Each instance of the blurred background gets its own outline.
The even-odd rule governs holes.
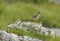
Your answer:
[[[44,37],[44,35],[37,34],[28,32],[29,33],[22,31],[24,30],[20,30],[16,28],[12,29],[6,27],[10,24],[13,24],[17,19],[21,19],[22,22],[25,21],[37,22],[36,23],[42,22],[43,26],[46,27],[51,28],[55,28],[55,29],[51,29],[54,30],[56,30],[56,31],[56,33],[56,34],[60,36],[60,29],[57,29],[57,31],[56,28],[59,28],[60,28],[60,0],[0,0],[0,30],[6,30],[7,32],[11,32],[22,36],[25,35],[31,36],[35,38],[39,38],[39,40],[41,36],[48,41],[60,41],[60,37],[56,37],[56,39],[52,39],[51,37],[47,38],[49,37]],[[31,18],[38,12],[40,12],[41,16],[38,18],[40,19],[34,20]],[[51,39],[50,40],[50,38],[51,38]]]
[[[13,23],[14,23],[14,21],[18,18],[19,18],[23,21],[27,21],[40,22],[40,20],[43,24],[43,26],[49,27],[60,28],[60,0],[0,0],[0,29],[4,29],[8,24]],[[35,15],[36,12],[41,12],[41,17],[37,20],[33,20],[31,17]]]

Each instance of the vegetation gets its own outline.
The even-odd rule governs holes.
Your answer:
[[[37,34],[36,36],[34,33],[30,33],[30,32],[29,33],[24,32],[23,30],[14,29],[14,30],[13,29],[9,29],[9,28],[8,29],[6,28],[8,24],[10,24],[10,23],[14,23],[14,22],[17,18],[20,18],[22,21],[33,21],[33,22],[40,22],[41,21],[43,22],[43,26],[53,27],[56,28],[57,27],[57,28],[60,28],[60,6],[59,5],[53,4],[52,3],[48,3],[48,0],[0,0],[0,29],[7,30],[8,32],[12,32],[18,34],[18,35],[28,35],[33,37],[41,38],[41,37],[44,38],[46,41],[60,41],[60,37],[56,37],[56,39],[51,39],[49,38],[48,40],[47,37],[44,37],[43,35]],[[32,16],[34,16],[36,12],[39,12],[39,11],[41,12],[41,17],[38,20],[34,20],[32,19]],[[48,3],[48,4],[47,4]]]
[[[25,36],[25,35],[33,37],[33,38],[42,39],[45,41],[55,41],[56,40],[57,41],[59,39],[60,39],[60,38],[55,38],[54,38],[49,35],[50,36],[44,36],[46,35],[39,33],[41,34],[34,33],[29,31],[27,32],[23,31],[25,30],[15,28],[11,29],[7,28],[6,31],[10,33],[14,33],[19,35],[20,36]],[[13,29],[14,29],[14,30],[13,31]]]
[[[43,22],[43,26],[53,27],[56,28],[54,27],[60,28],[60,17],[59,19],[60,15],[59,17],[60,13],[59,15],[60,11],[60,6],[59,5],[49,4],[45,4],[47,3],[37,6],[39,5],[36,5],[32,3],[27,3],[29,4],[25,3],[16,2],[16,3],[9,4],[5,3],[1,3],[0,6],[0,27],[4,27],[9,24],[14,22],[17,18],[21,18],[22,21],[31,21],[38,22],[42,21]],[[36,12],[40,12],[39,11],[41,12],[41,16],[40,19],[36,20],[33,20],[32,18],[33,14],[34,16]]]

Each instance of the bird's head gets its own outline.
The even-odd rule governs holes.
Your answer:
[[[37,13],[40,14],[40,12]]]

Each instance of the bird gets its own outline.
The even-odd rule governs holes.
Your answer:
[[[39,19],[41,15],[40,12],[37,12],[32,18],[32,19],[37,20]]]

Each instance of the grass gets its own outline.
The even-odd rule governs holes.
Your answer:
[[[25,32],[25,31],[21,29],[13,28],[14,29],[6,28],[8,29],[4,29],[9,33],[19,34],[17,35],[21,36],[25,36],[25,35],[33,37],[31,38],[43,39],[45,41],[60,41],[60,37],[57,37],[53,38],[50,36],[46,36],[43,34],[39,34],[31,32]]]
[[[17,18],[21,18],[22,21],[26,21],[26,20],[29,20],[33,16],[34,12],[38,11],[37,7],[35,8],[33,5],[32,6],[30,6],[31,4],[29,5],[29,4],[26,4],[27,5],[23,4],[22,5],[17,3],[17,4],[11,4],[9,5],[7,4],[7,6],[6,5],[4,7],[5,10],[1,10],[4,11],[3,14],[2,13],[0,17],[1,20],[0,20],[1,24],[0,25],[10,24],[10,23],[13,23]],[[18,4],[18,5],[17,4]],[[6,7],[6,8],[5,8]],[[3,8],[2,9],[3,9]],[[24,10],[24,11],[23,11]]]
[[[52,27],[50,26],[54,27],[58,27],[59,29],[60,25],[59,26],[60,22],[60,18],[59,20],[60,12],[59,13],[60,9],[59,7],[60,7],[59,5],[55,5],[52,4],[48,5],[44,5],[40,7],[41,9],[40,10],[42,13],[42,17],[41,17],[44,25],[45,23],[46,25]]]
[[[54,27],[60,28],[60,6],[59,5],[51,4],[46,4],[38,5],[40,6],[30,3],[26,4],[28,3],[21,3],[17,2],[19,3],[14,3],[10,4],[4,3],[0,4],[0,29],[4,30],[8,30],[6,31],[9,32],[15,33],[19,35],[27,35],[37,38],[41,38],[41,37],[45,39],[47,41],[60,41],[60,37],[56,37],[56,39],[51,39],[47,37],[42,36],[39,34],[29,33],[31,32],[27,33],[22,30],[14,29],[15,30],[11,29],[8,29],[6,28],[8,24],[13,23],[14,23],[15,20],[19,18],[23,21],[29,21],[38,22],[42,21],[43,22],[43,26],[53,27],[56,28]],[[34,16],[36,12],[37,12],[40,11],[41,13],[41,17],[37,20],[33,20],[32,18],[33,14]]]
[[[54,38],[53,38],[50,36],[46,36],[43,34],[39,34],[31,32],[25,32],[25,31],[21,29],[13,28],[14,29],[6,28],[8,29],[4,29],[9,33],[19,34],[17,35],[21,36],[25,36],[25,35],[33,37],[31,38],[43,39],[45,41],[56,41],[54,40],[58,41],[56,40],[60,39],[59,37],[57,38],[58,37]]]
[[[45,26],[52,27],[57,28],[55,27],[60,28],[60,6],[59,5],[49,4],[43,4],[39,6],[31,3],[25,4],[27,3],[21,3],[17,2],[19,3],[6,4],[8,3],[3,4],[5,3],[1,4],[0,5],[0,27],[4,26],[4,27],[9,24],[14,22],[17,18],[19,18],[23,21],[29,21],[38,22],[42,21],[43,22],[43,26]],[[33,20],[32,17],[36,12],[40,12],[39,11],[41,12],[41,16],[40,19],[36,20]]]
[[[60,37],[55,37],[57,38],[53,41],[60,41]]]

